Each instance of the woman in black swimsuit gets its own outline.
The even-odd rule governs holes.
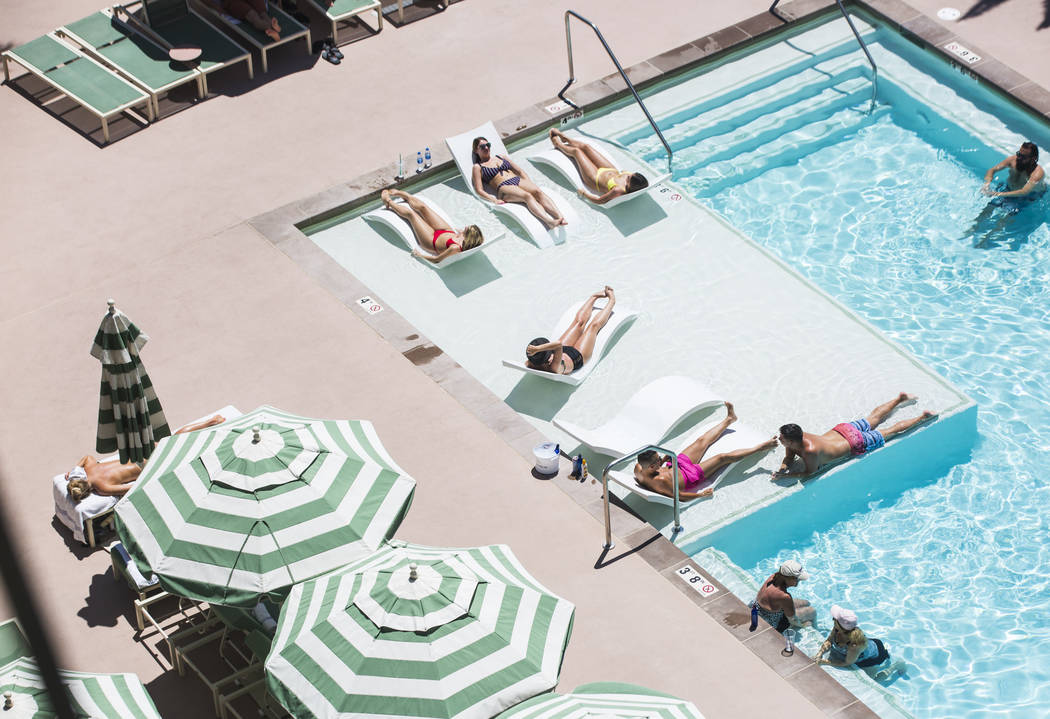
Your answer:
[[[482,198],[497,204],[512,202],[523,204],[548,229],[567,224],[554,203],[537,185],[530,180],[523,170],[507,157],[491,155],[491,145],[484,136],[473,139],[472,148],[473,169],[472,179],[475,190]],[[495,190],[495,195],[490,194],[485,188],[486,184]]]
[[[581,368],[592,356],[598,334],[611,317],[616,300],[613,289],[607,286],[602,291],[592,294],[577,313],[571,325],[556,342],[551,342],[543,337],[535,339],[526,347],[527,366],[533,369],[559,374],[569,374]],[[608,298],[606,305],[592,318],[595,302],[602,297]]]

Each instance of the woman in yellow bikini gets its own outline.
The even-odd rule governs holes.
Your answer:
[[[649,187],[648,181],[642,174],[623,172],[615,168],[610,160],[589,144],[567,136],[553,127],[549,132],[552,145],[574,161],[585,186],[594,188],[597,194],[593,194],[583,188],[577,190],[577,194],[596,204],[604,204],[617,197]]]

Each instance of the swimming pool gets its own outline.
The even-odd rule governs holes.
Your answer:
[[[750,481],[719,495],[705,508],[729,516],[772,499],[780,501],[711,535],[727,564],[695,542],[701,564],[714,566],[745,597],[747,584],[765,577],[779,557],[798,553],[815,572],[808,594],[825,614],[832,601],[853,605],[872,634],[885,637],[916,669],[887,689],[896,704],[919,716],[1039,713],[1048,664],[1038,664],[1050,591],[1039,581],[1046,525],[1036,510],[1047,492],[1036,484],[1035,468],[1049,466],[1047,445],[1037,438],[1050,429],[1046,392],[1035,384],[1044,362],[1046,313],[1039,265],[1046,261],[1047,228],[1034,216],[978,226],[979,242],[968,229],[987,204],[974,193],[959,193],[1026,134],[1045,148],[1044,131],[990,97],[970,102],[971,82],[892,37],[879,35],[875,50],[883,75],[879,108],[869,116],[863,62],[840,30],[817,29],[652,93],[646,102],[676,139],[677,185],[629,210],[583,211],[571,242],[545,251],[516,240],[496,243],[465,272],[437,271],[406,259],[403,249],[355,216],[312,235],[315,241],[507,403],[557,439],[548,421],[555,415],[592,426],[613,413],[630,393],[659,373],[697,375],[743,404],[742,417],[759,427],[776,427],[788,406],[804,426],[830,414],[853,415],[875,388],[916,389],[926,402],[957,412],[966,402],[951,386],[892,350],[871,362],[862,350],[882,342],[859,326],[818,308],[820,293],[769,271],[770,258],[735,242],[735,230],[698,217],[674,191],[681,186],[978,400],[981,440],[969,462],[890,483],[881,475],[891,448],[855,464],[861,478],[893,490],[855,496],[847,517],[824,480],[805,493],[768,492],[769,482]],[[617,286],[621,302],[643,311],[577,391],[507,373],[497,360],[520,355],[523,341],[558,317],[568,303],[605,284]],[[583,130],[626,143],[659,166],[633,109],[626,108],[587,120]],[[447,174],[420,188],[457,217],[477,218],[487,234],[499,225]],[[827,381],[828,396],[814,397],[784,372],[811,369]],[[759,331],[724,348],[711,341],[713,327],[731,330],[736,322]],[[970,447],[939,446],[940,438],[899,451],[906,457]],[[772,107],[781,115],[762,120],[747,104]],[[546,143],[536,138],[512,150],[525,156]],[[775,509],[791,508],[799,521],[777,521]],[[720,110],[739,100],[741,123]],[[571,190],[553,184],[553,191],[573,202]],[[780,346],[785,327],[798,344]],[[947,208],[929,223],[931,206]],[[752,541],[759,521],[764,542]]]
[[[865,628],[913,666],[908,676],[886,687],[898,705],[922,717],[1050,716],[1050,585],[1047,581],[1050,489],[1042,476],[1050,466],[1050,391],[1044,379],[1050,370],[1047,197],[1009,210],[977,194],[984,171],[1027,138],[1046,149],[1050,132],[969,80],[881,29],[868,34],[880,73],[880,106],[872,115],[840,56],[820,52],[783,70],[779,78],[815,71],[838,98],[811,112],[811,96],[775,101],[767,114],[749,107],[711,123],[707,108],[732,105],[730,97],[676,110],[667,126],[682,164],[675,179],[693,194],[978,400],[979,440],[970,461],[892,498],[873,501],[865,511],[844,514],[832,497],[813,492],[806,507],[781,508],[818,517],[819,532],[795,522],[779,522],[774,512],[753,515],[695,546],[698,561],[746,598],[783,558],[800,556],[814,577],[796,592],[816,604],[827,627],[833,602],[856,609]],[[780,550],[771,554],[752,540],[758,530],[780,540]],[[655,159],[651,139],[625,135],[632,148]],[[738,94],[746,99],[768,86],[757,82]],[[803,646],[812,653],[820,640],[811,632]],[[744,569],[744,582],[721,558]],[[893,479],[874,473],[873,483]]]

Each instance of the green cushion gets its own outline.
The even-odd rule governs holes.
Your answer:
[[[31,656],[31,651],[28,642],[13,618],[0,624],[0,666],[4,666],[17,659]]]
[[[84,59],[81,59],[51,71],[45,74],[56,86],[78,98],[104,116],[108,115],[128,104],[145,97],[141,92],[106,70]]]
[[[203,50],[197,66],[204,71],[216,65],[221,65],[244,55],[248,52],[231,40],[225,35],[196,16],[187,14],[173,19],[161,26],[153,27],[170,45],[197,45]]]
[[[173,63],[165,51],[139,37],[135,36],[102,48],[98,52],[114,65],[155,91],[171,83],[191,77],[195,74],[193,70]]]
[[[123,40],[127,35],[119,25],[112,18],[101,12],[97,12],[75,22],[66,24],[66,28],[95,49],[111,43]]]
[[[350,16],[368,9],[379,6],[375,0],[334,0],[333,5],[327,9],[327,14],[334,19],[338,19],[346,16]],[[318,0],[323,8],[323,0]]]
[[[186,0],[143,0],[145,9],[149,24],[154,27],[159,27],[179,18],[186,16],[190,14],[186,4]]]
[[[16,49],[9,51],[16,59],[21,59],[40,70],[45,72],[61,64],[67,63],[80,58],[77,53],[62,43],[47,35],[35,39]]]
[[[263,32],[256,29],[247,21],[242,21],[238,27],[251,37],[255,39],[257,43],[264,46],[278,44],[291,36],[304,32],[305,28],[297,21],[272,3],[268,7],[268,14],[277,20],[282,29],[280,33],[281,41],[275,42]]]

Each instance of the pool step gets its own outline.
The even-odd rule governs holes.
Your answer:
[[[796,163],[799,157],[812,153],[829,144],[833,144],[867,126],[891,110],[886,106],[877,106],[873,113],[868,114],[868,102],[864,101],[845,108],[797,128],[778,137],[774,140],[724,160],[703,165],[688,176],[677,179],[683,188],[695,196],[711,196],[721,191],[725,186],[743,183],[773,168]]]
[[[816,121],[833,115],[840,110],[861,103],[870,96],[870,81],[863,77],[856,77],[827,88],[816,94],[757,117],[725,133],[708,137],[675,153],[673,166],[676,177],[691,175],[703,166],[736,158],[763,147],[783,136]]]
[[[666,139],[675,151],[697,143],[710,136],[724,133],[748,123],[758,114],[768,114],[804,100],[842,82],[859,77],[870,78],[870,70],[860,50],[844,53],[824,62],[813,64],[798,64],[792,67],[788,76],[767,78],[768,84],[757,86],[742,96],[735,97],[730,94],[722,94],[697,107],[693,113],[662,130]],[[631,151],[649,160],[663,156],[664,150],[657,136],[651,131],[628,145]],[[661,117],[660,123],[663,127],[668,120]]]

